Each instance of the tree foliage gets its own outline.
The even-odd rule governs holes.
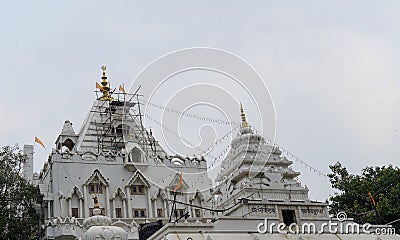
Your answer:
[[[361,223],[384,224],[392,222],[400,218],[400,168],[391,166],[385,167],[367,167],[362,170],[361,175],[350,174],[345,167],[338,163],[329,167],[333,172],[328,175],[333,188],[339,190],[331,199],[331,213],[336,213],[340,211],[344,211],[357,222]],[[400,221],[391,224],[396,228],[396,232],[400,232]],[[375,201],[375,206],[368,193],[369,191]]]
[[[38,225],[39,217],[36,212],[35,207],[35,202],[37,194],[37,189],[24,178],[21,176],[23,163],[25,162],[26,158],[16,144],[14,147],[6,146],[0,148],[0,239],[30,239],[34,230]]]

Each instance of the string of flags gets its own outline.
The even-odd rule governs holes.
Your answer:
[[[180,111],[170,108],[165,107],[148,101],[145,103],[149,106],[150,106],[166,111],[180,115],[188,117],[197,119],[203,121],[220,124],[231,125],[238,125],[241,124],[237,122],[233,122],[219,119],[214,119],[209,117],[201,116],[194,114]]]
[[[278,147],[279,147],[286,156],[297,161],[298,162],[303,165],[311,171],[319,175],[327,178],[328,176],[320,171],[313,167],[309,164],[305,162],[293,154],[284,149],[280,146],[276,144],[274,145]]]
[[[224,150],[220,152],[220,154],[215,157],[214,156],[214,160],[210,165],[209,163],[208,170],[209,170],[215,166],[221,163],[225,156],[228,151],[230,150],[230,146],[228,145]]]
[[[230,131],[223,136],[212,144],[211,146],[204,150],[199,148],[195,146],[187,140],[178,135],[175,131],[173,131],[156,120],[148,115],[145,115],[148,119],[152,121],[170,133],[178,139],[183,141],[188,145],[201,151],[201,155],[204,157],[208,157],[210,159],[214,159],[212,163],[208,165],[208,169],[210,169],[218,164],[219,164],[218,160],[222,161],[224,156],[228,152],[230,147],[229,145],[216,156],[213,156],[209,150],[213,149],[216,146],[230,136],[231,133],[237,130],[240,126],[241,125],[238,125],[230,130]]]
[[[165,107],[151,102],[147,101],[147,105],[166,111],[188,117],[197,119],[203,121],[215,123],[220,124],[233,125],[237,125],[233,128],[226,134],[211,145],[211,146],[204,150],[197,147],[186,139],[180,136],[174,131],[171,130],[150,116],[146,114],[145,115],[148,119],[152,121],[170,133],[178,139],[182,141],[193,148],[195,148],[200,151],[202,151],[200,155],[204,154],[215,160],[210,164],[208,168],[215,166],[216,162],[229,150],[229,146],[223,150],[220,154],[215,157],[210,155],[210,151],[216,146],[228,137],[230,133],[236,130],[240,125],[240,123],[233,122],[224,120],[215,119],[208,117],[201,116],[194,114],[180,111],[170,108]],[[281,149],[283,154],[290,158],[295,160],[301,164],[308,168],[315,173],[319,174],[320,176],[327,177],[327,175],[318,170],[288,151],[277,144],[273,141],[269,139],[264,139],[271,145],[273,145]],[[122,93],[126,94],[126,92],[123,85],[119,85],[119,89]],[[45,148],[43,143],[35,136],[35,142],[37,142]],[[101,90],[104,88],[96,82],[96,88]],[[257,130],[253,128],[257,133],[261,135]]]
[[[293,159],[300,163],[302,165],[303,165],[311,171],[323,177],[328,178],[328,176],[324,173],[311,166],[311,165],[307,163],[301,159],[285,149],[284,148],[273,141],[269,139],[265,139],[267,140],[273,145],[279,148],[282,152],[282,154],[291,159]],[[257,130],[253,128],[256,133],[262,135]]]
[[[226,138],[230,136],[230,134],[237,130],[240,126],[240,124],[238,124],[223,136],[212,144],[211,146],[206,149],[201,153],[202,154],[200,155],[205,154],[204,156],[208,156],[207,155],[206,153],[213,149],[215,147],[220,143],[226,139]]]
[[[170,133],[178,139],[182,141],[188,145],[193,148],[195,148],[200,151],[204,151],[203,150],[195,146],[190,142],[184,138],[180,136],[174,131],[170,130],[170,129],[159,122],[153,118],[148,115],[145,115],[145,117],[152,121],[168,132]]]

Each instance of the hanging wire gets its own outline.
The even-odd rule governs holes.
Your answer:
[[[298,157],[292,153],[286,150],[286,149],[269,139],[267,140],[271,142],[274,144],[270,144],[277,147],[283,152],[281,153],[286,153],[286,156],[297,161],[298,162],[302,164],[307,168],[308,168],[315,173],[326,178],[328,178],[328,176],[324,173],[315,168]],[[258,130],[252,127],[255,132],[260,135],[262,135]]]
[[[181,137],[173,131],[164,126],[160,123],[146,114],[145,116],[172,134],[177,138],[183,141],[190,146],[198,150],[202,151],[200,155],[207,153],[204,156],[210,155],[208,151],[212,149],[218,145],[224,138],[234,131],[239,127],[240,127],[240,123],[216,119],[211,118],[183,112],[177,110],[172,108],[167,108],[157,104],[148,101],[147,104],[150,106],[184,116],[194,118],[202,121],[206,121],[214,123],[236,125],[231,130],[205,150],[201,150],[200,148],[196,147],[187,140]],[[314,167],[295,155],[288,151],[284,148],[268,138],[263,138],[272,146],[279,147],[282,151],[288,158],[293,159],[303,165],[307,168],[312,172],[316,173],[321,176],[328,178],[326,174],[319,170]],[[210,157],[215,160],[209,165],[214,167],[215,162],[218,161],[222,154],[220,154],[215,157]],[[252,126],[252,128],[257,134],[262,135],[259,131]]]
[[[229,136],[232,133],[237,130],[240,126],[240,124],[237,125],[228,132],[206,149],[199,155],[201,155],[211,150],[224,140],[225,140],[225,138]],[[207,154],[204,155],[207,156]]]
[[[145,115],[145,117],[152,121],[171,134],[176,138],[179,140],[181,140],[191,147],[201,151],[201,155],[204,157],[208,156],[210,158],[215,160],[212,163],[213,166],[217,160],[219,160],[224,153],[224,151],[217,156],[213,156],[210,152],[210,150],[217,146],[220,143],[226,138],[229,134],[237,129],[239,125],[234,128],[222,137],[216,141],[211,146],[206,149],[205,150],[195,146],[191,142],[184,138],[180,136],[174,131],[170,129],[166,126],[161,123],[150,116],[149,115]]]
[[[175,202],[183,205],[192,207],[209,211],[214,212],[224,212],[229,210],[235,207],[241,203],[244,201],[242,200],[248,200],[243,198],[241,199],[239,199],[239,201],[227,208],[221,209],[217,209],[209,208],[192,204],[183,202],[181,201],[168,199],[168,201],[173,202]]]
[[[145,117],[152,121],[168,132],[170,133],[177,138],[177,139],[182,141],[188,145],[193,148],[195,148],[200,151],[204,151],[203,150],[197,147],[189,141],[186,139],[178,135],[178,134],[156,120],[150,116],[149,115],[145,115]]]
[[[227,120],[216,119],[204,116],[202,116],[190,113],[179,111],[175,109],[171,108],[167,108],[167,107],[156,104],[152,102],[146,101],[142,101],[144,102],[149,106],[173,113],[179,115],[185,116],[191,118],[197,119],[202,121],[220,124],[231,125],[236,125],[241,124],[237,122],[225,121]]]

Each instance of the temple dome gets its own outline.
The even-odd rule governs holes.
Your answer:
[[[97,226],[106,226],[111,224],[112,222],[111,218],[104,216],[100,215],[97,215],[89,217],[83,221],[83,225],[86,227]],[[96,209],[92,210],[95,211]]]
[[[83,222],[84,226],[89,228],[82,236],[81,240],[128,240],[128,233],[120,227],[114,226],[110,226],[112,222],[111,218],[101,215],[101,211],[98,207],[97,197],[95,197],[95,207],[93,210],[93,216],[86,218]]]

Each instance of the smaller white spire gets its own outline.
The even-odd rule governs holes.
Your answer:
[[[61,135],[75,135],[75,132],[72,126],[72,123],[68,120],[67,119],[64,123],[61,133]]]

